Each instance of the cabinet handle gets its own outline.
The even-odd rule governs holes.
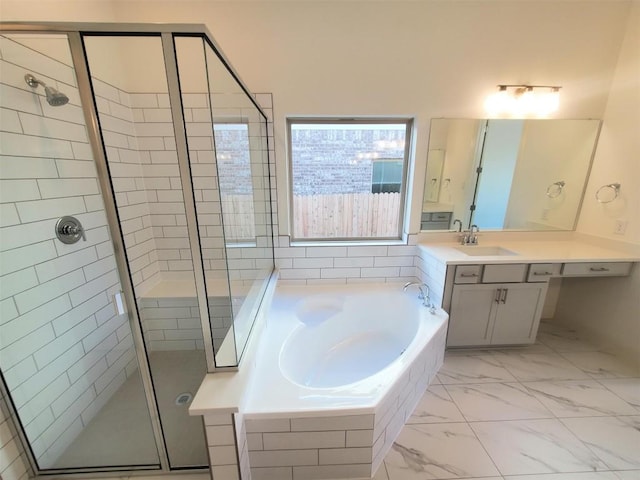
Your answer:
[[[536,276],[545,276],[552,275],[552,272],[544,271],[546,272],[533,272],[533,275]]]
[[[500,300],[502,289],[498,289],[497,288],[496,293],[494,300],[497,303],[501,302],[500,301]]]
[[[464,273],[460,274],[460,277],[465,278],[471,278],[478,277],[478,274],[474,273]]]
[[[507,299],[508,291],[508,289],[503,289],[501,301],[501,303],[505,304]]]
[[[591,266],[590,271],[597,272],[605,272],[609,271],[609,269],[604,267],[592,267]]]

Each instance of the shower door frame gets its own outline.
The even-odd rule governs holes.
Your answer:
[[[176,36],[200,37],[207,42],[266,121],[267,118],[204,24],[83,23],[69,22],[0,22],[0,34],[63,34],[67,36],[88,136],[91,146],[111,237],[118,274],[126,305],[140,373],[159,459],[160,469],[143,466],[85,467],[61,469],[40,469],[20,421],[17,410],[13,404],[8,387],[0,375],[0,389],[4,395],[11,419],[16,423],[16,429],[31,468],[37,477],[54,477],[58,475],[81,474],[87,477],[111,476],[119,471],[143,475],[152,472],[167,473],[192,472],[210,467],[181,467],[171,468],[145,344],[114,193],[112,188],[107,159],[89,73],[88,60],[84,46],[83,35],[124,36],[154,35],[161,39],[178,159],[178,163],[185,202],[185,210],[191,249],[193,257],[194,275],[208,372],[237,371],[238,367],[216,367],[209,316],[204,269],[200,245],[193,187],[191,180],[187,141],[174,40]]]

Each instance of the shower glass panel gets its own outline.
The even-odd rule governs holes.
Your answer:
[[[215,361],[217,368],[237,365],[244,349],[269,278],[274,266],[266,118],[212,47],[204,38],[175,36],[174,40],[177,57],[189,149],[189,157],[193,179],[208,292],[211,330],[215,349]]]
[[[143,387],[128,314],[114,308],[114,298],[121,289],[107,217],[81,105],[67,36],[63,34],[4,34],[0,36],[0,262],[0,368],[20,425],[28,441],[31,454],[41,471],[139,468],[160,469],[160,461]],[[110,86],[109,97],[97,97],[97,101],[114,113],[122,110],[120,93]],[[66,229],[58,240],[55,229],[59,218],[73,215],[83,230]],[[128,137],[114,134],[113,140],[128,141]],[[25,74],[35,77],[27,84]],[[76,243],[64,243],[65,239],[75,239]]]
[[[83,35],[113,191],[124,237],[125,250],[132,278],[136,300],[168,457],[172,468],[206,466],[208,461],[201,418],[188,416],[188,407],[207,370],[190,243],[187,228],[186,211],[178,163],[178,157],[171,112],[161,37],[157,35],[137,36],[99,36]]]

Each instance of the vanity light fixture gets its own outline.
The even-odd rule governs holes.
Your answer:
[[[559,106],[559,96],[560,86],[528,85],[510,85],[504,84],[498,86],[498,91],[488,97],[485,103],[485,108],[492,116],[504,114],[512,116],[525,116],[529,115],[540,116],[545,116],[557,110]]]

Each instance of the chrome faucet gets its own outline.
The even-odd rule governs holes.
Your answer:
[[[479,228],[476,224],[472,224],[470,229],[463,232],[461,232],[460,239],[462,245],[478,245],[478,238]]]
[[[431,313],[435,313],[435,306],[431,303],[430,298],[430,292],[429,288],[425,283],[419,282],[408,282],[403,286],[403,291],[406,291],[409,287],[413,286],[417,287],[419,291],[418,298],[423,301],[423,305],[428,308],[429,308]]]

